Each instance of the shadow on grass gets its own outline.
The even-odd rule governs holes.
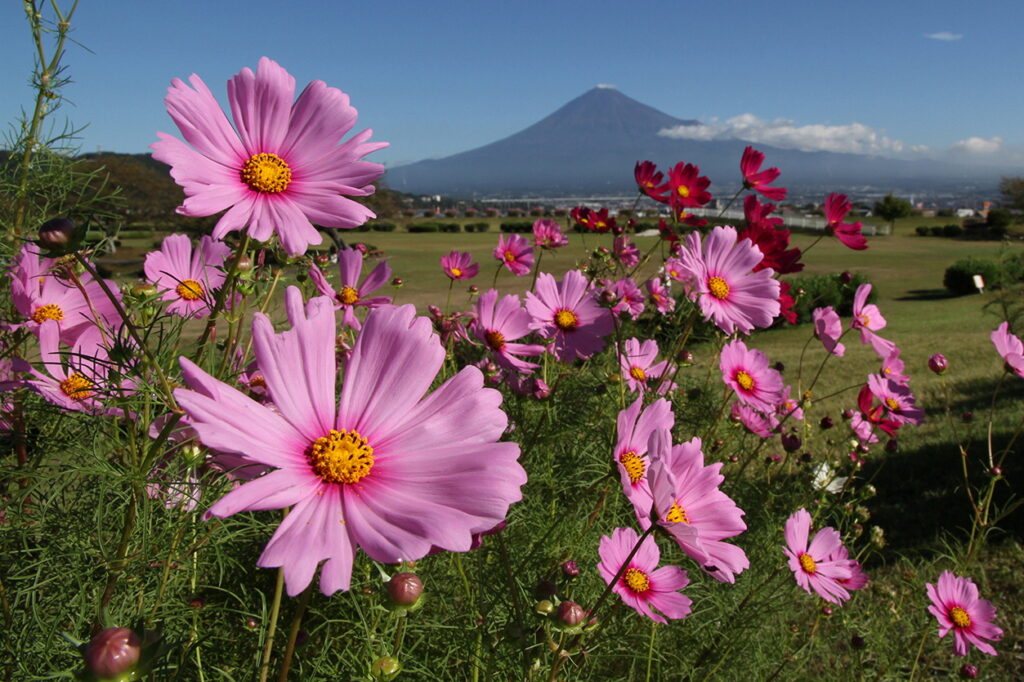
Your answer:
[[[943,288],[939,289],[923,289],[909,290],[905,296],[898,297],[894,300],[905,301],[936,300],[955,298],[948,290]]]
[[[950,387],[955,399],[949,406],[952,414],[958,417],[965,412],[973,412],[976,419],[983,419],[992,405],[992,397],[998,385],[999,391],[995,405],[997,413],[1009,409],[1015,413],[1019,412],[1019,405],[1013,404],[1024,401],[1024,381],[1009,376],[1000,382],[1000,377],[986,377],[957,381]],[[946,406],[942,400],[933,398],[925,409],[929,419],[942,419],[945,413]]]
[[[871,503],[872,523],[884,528],[888,548],[902,555],[934,554],[945,538],[967,539],[970,533],[972,513],[964,487],[961,457],[955,443],[933,443],[911,450],[904,450],[868,461],[862,469],[862,475],[876,486],[878,493]],[[993,505],[995,509],[1001,509],[1024,492],[1019,483],[1024,472],[1019,456],[1011,452],[1004,464],[1004,477],[997,484]],[[986,487],[990,478],[982,461],[983,445],[977,443],[967,458],[971,484],[975,490]],[[1011,514],[999,524],[1000,530],[1020,541],[1024,539],[1024,506]],[[993,433],[994,452],[1000,452],[1009,442],[1010,434],[1006,432]],[[1014,448],[1019,452],[1023,444],[1018,440]]]

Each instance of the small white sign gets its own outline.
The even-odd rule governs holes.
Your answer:
[[[983,276],[979,275],[973,275],[973,282],[979,293],[983,294],[985,284]]]

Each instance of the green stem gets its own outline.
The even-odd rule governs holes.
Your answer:
[[[275,585],[275,589],[271,605],[271,611],[269,615],[269,622],[260,665],[259,676],[259,682],[266,682],[269,674],[271,656],[279,613],[284,584],[283,568],[279,568]]]
[[[296,607],[296,612],[292,622],[286,647],[281,667],[278,678],[278,682],[287,682],[289,670],[293,657],[298,635],[301,628],[301,623],[310,599],[313,589],[313,583],[311,582],[301,595],[298,603]]]

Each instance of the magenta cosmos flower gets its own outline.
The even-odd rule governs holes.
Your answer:
[[[615,302],[611,309],[612,313],[616,315],[628,314],[633,320],[637,319],[644,310],[645,298],[642,292],[633,280],[627,277],[616,281],[608,285],[606,291],[612,295]]]
[[[205,84],[195,73],[189,79],[190,87],[179,79],[173,79],[164,104],[188,144],[158,131],[159,141],[152,145],[154,159],[170,165],[172,178],[185,189],[186,199],[176,212],[189,216],[208,216],[227,210],[214,227],[213,236],[219,240],[233,230],[247,229],[253,239],[266,242],[275,232],[288,255],[302,255],[309,245],[323,241],[312,223],[325,227],[353,228],[376,216],[366,207],[342,195],[365,196],[374,193],[372,183],[385,171],[383,165],[359,160],[388,143],[366,143],[373,131],[366,130],[339,144],[355,123],[358,115],[344,92],[313,80],[294,101],[295,79],[277,63],[263,56],[255,74],[247,67],[228,81],[227,87],[234,128]]]
[[[117,309],[96,280],[88,272],[78,276],[82,289],[78,288],[70,279],[63,276],[63,272],[54,259],[41,257],[35,244],[25,244],[14,259],[12,269],[9,274],[11,278],[11,296],[15,309],[24,319],[23,326],[36,334],[41,325],[48,320],[56,322],[60,332],[60,341],[68,345],[74,345],[79,336],[99,324],[107,328],[120,326],[120,318]],[[120,288],[111,280],[104,281],[117,300],[121,299]]]
[[[452,280],[464,280],[473,278],[479,273],[479,264],[471,262],[472,258],[470,253],[466,252],[451,251],[450,253],[440,258],[440,263],[443,270],[448,277]]]
[[[550,249],[558,248],[568,245],[568,237],[562,233],[558,223],[549,219],[539,219],[533,223],[534,246]]]
[[[807,545],[811,526],[811,515],[804,509],[800,509],[786,520],[784,532],[786,544],[784,551],[789,558],[789,565],[799,586],[809,593],[814,592],[827,601],[838,604],[850,598],[850,594],[841,581],[850,581],[855,575],[845,554],[838,551],[843,545],[838,531],[830,527],[821,528]]]
[[[533,249],[525,238],[517,234],[499,236],[498,244],[493,251],[494,258],[514,275],[521,276],[528,274],[533,266],[534,262]]]
[[[828,352],[841,358],[845,353],[845,346],[839,341],[843,334],[842,324],[839,316],[831,306],[815,308],[812,313],[815,334]]]
[[[537,331],[541,337],[554,340],[551,351],[561,362],[571,362],[577,358],[585,359],[604,348],[604,338],[613,331],[614,322],[608,310],[600,307],[596,300],[585,276],[576,269],[566,273],[561,282],[556,283],[554,277],[547,273],[539,273],[534,292],[526,292],[526,308],[532,318],[531,328]]]
[[[886,327],[887,323],[876,305],[867,303],[872,287],[868,282],[859,286],[854,296],[852,328],[860,330],[861,344],[870,344],[880,358],[885,359],[891,355],[895,348],[894,343],[873,333]]]
[[[862,224],[858,222],[852,223],[844,223],[843,221],[852,208],[852,204],[844,194],[831,193],[827,198],[824,205],[824,212],[828,227],[839,240],[847,247],[854,250],[864,250],[868,248],[867,241],[861,232]]]
[[[227,245],[208,236],[202,236],[197,249],[193,251],[190,239],[184,234],[173,234],[164,239],[160,250],[147,254],[144,266],[145,277],[160,290],[162,300],[169,301],[166,312],[184,317],[202,318],[210,314],[213,301],[213,293],[223,285],[226,276],[222,267],[231,249]]]
[[[659,430],[670,432],[674,424],[674,417],[670,403],[664,399],[657,399],[644,409],[641,398],[637,398],[629,407],[619,412],[617,419],[617,440],[614,451],[614,455],[625,495],[632,504],[639,523],[645,530],[650,527],[654,499],[651,493],[648,477],[649,469],[648,449],[652,432]]]
[[[756,327],[764,328],[769,326],[780,311],[779,299],[780,285],[773,277],[774,271],[769,268],[752,273],[753,268],[761,262],[764,254],[749,240],[737,241],[737,232],[732,226],[719,226],[714,228],[703,243],[697,231],[688,234],[679,262],[690,282],[689,297],[697,300],[705,317],[728,334],[738,331],[748,334]]]
[[[622,377],[626,382],[629,390],[642,396],[649,390],[656,390],[657,394],[662,395],[669,392],[675,388],[675,384],[664,376],[673,374],[675,367],[667,361],[655,363],[659,350],[656,340],[650,339],[641,341],[635,337],[625,340],[623,351],[619,358]]]
[[[60,345],[60,330],[56,321],[46,319],[38,328],[40,357],[45,373],[36,370],[21,359],[14,359],[14,367],[16,371],[29,373],[33,377],[24,382],[49,402],[67,410],[100,415],[114,414],[118,411],[105,407],[104,402],[111,392],[116,392],[116,387],[111,387],[106,379],[109,362],[106,349],[100,345],[100,334],[97,328],[88,329],[77,338],[70,352],[62,352]]]
[[[980,599],[976,584],[968,578],[959,577],[948,571],[944,571],[939,577],[936,585],[926,584],[926,590],[931,603],[927,609],[939,621],[939,637],[943,638],[952,630],[954,634],[954,649],[957,656],[966,656],[972,644],[984,653],[994,656],[999,655],[988,641],[1000,641],[1003,631],[993,623],[995,615],[995,608],[988,600]]]
[[[746,526],[742,519],[744,513],[719,487],[725,478],[720,474],[722,462],[705,466],[701,439],[695,437],[688,442],[672,446],[670,432],[666,430],[654,430],[649,441],[650,473],[650,486],[658,522],[673,538],[685,553],[700,564],[703,570],[718,581],[733,583],[736,575],[749,567],[749,561],[743,549],[723,541],[746,531]]]
[[[512,372],[530,374],[539,365],[524,360],[519,356],[539,356],[545,351],[544,345],[518,343],[514,342],[530,334],[530,315],[523,307],[518,296],[513,294],[505,295],[499,300],[497,290],[491,289],[479,296],[474,305],[475,319],[472,326],[472,334],[488,348],[494,361],[503,368]]]
[[[736,339],[723,347],[720,357],[720,364],[723,380],[733,390],[741,401],[769,414],[774,413],[778,404],[783,400],[784,381],[777,370],[770,368],[767,356],[755,349],[750,351],[742,340]]]
[[[644,283],[645,290],[646,288],[648,301],[663,315],[672,312],[675,307],[675,300],[663,282],[657,277],[653,277]]]
[[[653,537],[645,537],[639,548],[611,589],[622,598],[625,603],[639,613],[657,622],[666,623],[665,617],[672,619],[684,619],[691,611],[691,599],[678,592],[689,585],[687,572],[675,566],[658,567],[660,560],[660,552]],[[597,567],[606,584],[611,584],[639,539],[638,533],[631,528],[616,528],[610,536],[602,536],[599,547],[600,560]]]
[[[360,285],[359,281],[364,261],[363,251],[356,249],[343,249],[338,252],[338,260],[341,288],[335,291],[317,266],[310,266],[309,275],[319,293],[332,299],[335,308],[344,310],[343,325],[359,330],[362,326],[355,312],[358,307],[369,309],[391,303],[392,298],[385,296],[369,296],[391,278],[392,271],[385,261],[380,262]]]
[[[768,187],[770,183],[775,181],[781,173],[778,168],[772,167],[762,171],[760,169],[765,159],[765,155],[751,146],[747,146],[743,153],[740,164],[745,189],[751,189],[761,194],[768,199],[778,201],[785,199],[787,192],[786,188],[774,187]]]
[[[427,395],[446,355],[426,318],[416,317],[413,306],[383,307],[370,311],[347,364],[339,399],[336,403],[335,318],[329,298],[312,299],[304,309],[298,289],[290,288],[285,299],[292,329],[276,335],[268,317],[256,313],[253,324],[254,352],[276,411],[217,380],[183,357],[180,361],[186,381],[193,390],[177,389],[175,395],[205,446],[275,468],[273,472],[236,488],[215,503],[207,514],[222,518],[241,512],[292,507],[256,562],[262,567],[282,567],[289,596],[305,590],[322,560],[320,589],[326,595],[349,587],[356,546],[377,562],[390,563],[421,558],[435,546],[449,551],[468,551],[474,534],[489,530],[503,520],[526,480],[517,444],[497,442],[507,425],[499,391],[483,388],[481,371],[469,366]]]
[[[1004,361],[1004,365],[1007,371],[1011,371],[1024,378],[1024,343],[1009,331],[1009,322],[1003,322],[989,337]]]

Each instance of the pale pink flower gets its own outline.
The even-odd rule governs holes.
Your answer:
[[[172,234],[165,238],[159,251],[150,252],[145,259],[144,270],[147,280],[156,286],[161,294],[161,299],[169,302],[166,312],[184,317],[202,318],[209,316],[214,300],[214,292],[222,286],[226,278],[223,267],[230,250],[228,245],[205,235],[200,240],[198,247],[193,251],[191,241],[186,234]]]
[[[644,310],[644,296],[633,280],[629,278],[624,278],[608,285],[607,290],[615,296],[615,302],[611,309],[614,314],[619,315],[624,313],[629,315],[631,319],[636,320]]]
[[[516,276],[528,275],[534,263],[533,249],[525,238],[517,234],[499,236],[498,244],[493,251],[494,258],[503,266]]]
[[[882,376],[873,374],[869,375],[867,384],[871,392],[883,405],[889,418],[899,424],[912,424],[917,425],[923,422],[925,415],[924,411],[915,405],[915,397],[909,387]]]
[[[731,405],[731,418],[743,425],[748,431],[762,438],[768,438],[773,436],[778,425],[779,421],[774,414],[766,414],[748,405],[737,402]]]
[[[665,617],[672,619],[684,619],[691,611],[692,600],[679,592],[689,584],[687,572],[675,566],[664,566],[659,568],[660,552],[653,537],[648,536],[644,539],[636,553],[611,589],[622,598],[625,603],[639,613],[657,622],[667,623]],[[640,538],[632,528],[616,528],[610,536],[602,536],[599,547],[600,560],[597,567],[606,584],[611,584]]]
[[[622,235],[614,238],[612,251],[615,258],[626,268],[632,268],[639,264],[639,260],[640,252],[638,247],[630,241],[627,235]]]
[[[499,294],[497,290],[491,289],[481,295],[474,304],[474,321],[471,327],[473,335],[483,343],[496,363],[503,368],[515,373],[531,374],[539,365],[523,360],[520,356],[539,356],[545,351],[544,346],[537,344],[516,343],[516,341],[530,335],[530,317],[517,295],[511,294],[498,298]]]
[[[991,340],[1002,358],[1006,369],[1024,377],[1024,345],[1018,337],[1009,332],[1009,322],[1003,322],[990,336]]]
[[[343,325],[358,330],[362,327],[355,313],[357,308],[371,309],[391,303],[392,298],[385,296],[369,296],[386,283],[391,277],[392,272],[385,260],[379,263],[360,285],[359,281],[363,267],[364,253],[357,249],[343,249],[338,252],[338,262],[341,285],[340,289],[334,290],[318,267],[312,264],[308,272],[311,279],[319,293],[332,299],[335,309],[343,309]]]
[[[561,282],[556,282],[553,276],[547,273],[539,273],[534,292],[526,292],[526,308],[532,318],[531,326],[541,337],[554,340],[550,350],[561,362],[571,362],[577,359],[585,359],[602,350],[605,344],[604,339],[614,330],[614,323],[610,313],[598,304],[585,276],[576,269],[566,273]]]
[[[110,365],[105,348],[101,346],[99,331],[93,328],[79,335],[69,353],[60,349],[60,331],[57,321],[45,320],[38,327],[40,358],[44,372],[38,371],[22,360],[16,358],[14,366],[16,371],[29,373],[33,378],[26,379],[25,383],[48,401],[67,410],[99,415],[118,414],[118,410],[107,408],[104,401],[120,387],[110,385],[107,377]]]
[[[676,301],[667,288],[659,278],[655,277],[646,281],[644,285],[647,292],[648,300],[662,315],[672,312],[675,308]]]
[[[624,495],[630,500],[641,527],[645,529],[650,527],[654,499],[651,493],[648,477],[650,467],[648,452],[651,435],[656,430],[670,431],[674,424],[674,417],[670,403],[661,397],[644,408],[642,398],[637,398],[633,403],[617,415],[617,438],[613,453],[620,476]]]
[[[850,594],[840,581],[851,580],[854,575],[849,562],[845,557],[838,558],[842,543],[840,533],[831,527],[820,528],[808,545],[809,534],[811,527],[811,515],[804,509],[800,509],[789,517],[785,524],[785,533],[786,546],[783,550],[789,559],[789,565],[799,586],[809,593],[814,592],[827,601],[838,604],[850,598]]]
[[[773,413],[776,406],[782,401],[784,383],[780,373],[774,369],[770,368],[767,356],[755,349],[749,351],[743,341],[736,339],[722,347],[720,358],[720,365],[723,381],[734,390],[740,400],[766,413]]]
[[[642,396],[648,391],[657,388],[657,395],[663,395],[673,390],[676,386],[671,380],[662,378],[674,373],[675,367],[667,361],[655,363],[659,350],[656,340],[650,339],[641,341],[635,337],[625,340],[623,352],[619,358],[621,376],[626,382],[629,390]]]
[[[268,317],[256,313],[253,324],[254,350],[277,412],[217,380],[183,357],[180,361],[186,381],[194,390],[177,389],[174,393],[204,445],[276,468],[268,474],[238,487],[213,504],[207,514],[222,518],[244,511],[291,508],[256,562],[263,567],[282,567],[288,594],[294,596],[307,588],[322,560],[320,587],[324,595],[349,588],[355,549],[360,546],[373,561],[390,564],[422,558],[435,546],[451,551],[469,551],[473,536],[501,523],[526,480],[516,443],[497,442],[508,426],[498,391],[483,388],[481,372],[468,366],[428,395],[446,354],[425,318],[417,318],[412,305],[371,309],[357,338],[336,403],[335,318],[329,298],[316,298],[304,306],[297,288],[286,291],[286,305],[292,329],[276,334]]]
[[[866,283],[859,286],[855,293],[853,305],[853,317],[851,327],[860,330],[861,344],[870,344],[880,358],[885,359],[889,357],[895,348],[895,344],[879,336],[873,332],[884,328],[887,323],[877,306],[873,304],[867,304],[867,299],[872,288],[872,284]]]
[[[904,362],[900,358],[901,352],[898,348],[894,348],[892,353],[884,360],[879,373],[883,377],[893,381],[898,384],[905,385],[909,383],[910,377],[904,374],[905,368]]]
[[[549,249],[559,248],[568,244],[568,237],[562,233],[558,223],[549,219],[539,219],[533,223],[534,246]]]
[[[774,271],[769,268],[755,272],[751,270],[763,260],[762,252],[748,240],[738,242],[735,227],[719,226],[714,228],[703,243],[698,232],[690,232],[679,260],[693,288],[688,293],[691,298],[697,300],[705,317],[729,335],[737,330],[748,335],[755,327],[767,328],[779,314],[780,283],[773,278]]]
[[[952,630],[954,634],[954,650],[957,656],[966,656],[972,644],[984,653],[994,656],[999,655],[989,642],[1002,639],[1003,631],[993,623],[996,609],[988,600],[980,599],[976,584],[968,578],[960,577],[949,571],[944,571],[939,577],[936,585],[926,583],[926,591],[931,603],[927,609],[936,618],[939,624],[938,637],[943,638]]]
[[[450,253],[440,258],[440,263],[443,270],[448,277],[453,280],[466,280],[475,277],[479,271],[479,264],[471,262],[472,258],[470,253],[466,252],[451,251]]]
[[[152,145],[154,159],[170,165],[172,178],[185,190],[186,199],[176,212],[189,216],[211,216],[227,209],[213,230],[213,238],[222,239],[231,231],[246,229],[252,238],[263,243],[277,233],[286,252],[293,256],[303,254],[308,246],[323,241],[313,223],[322,227],[353,228],[376,216],[369,208],[343,196],[367,196],[375,191],[371,183],[385,171],[382,165],[359,160],[387,143],[366,143],[373,131],[366,130],[338,144],[356,123],[357,113],[346,94],[319,81],[312,81],[294,101],[295,79],[277,63],[263,56],[255,74],[247,67],[228,81],[227,90],[234,123],[233,128],[214,96],[197,74],[189,78],[190,87],[179,79],[173,79],[164,103],[187,143],[158,131],[159,141]]]
[[[831,306],[814,309],[812,313],[815,334],[829,353],[840,357],[845,354],[845,347],[839,340],[843,333],[841,319]]]

